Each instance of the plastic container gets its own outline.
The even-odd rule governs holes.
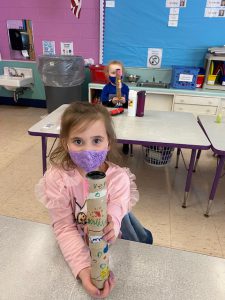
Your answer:
[[[175,148],[156,146],[142,146],[142,148],[144,156],[144,161],[148,164],[150,165],[159,167],[167,165],[170,161],[171,160],[174,149]]]
[[[128,112],[128,116],[136,117],[134,116],[136,116],[137,104],[137,91],[131,90],[129,92]]]
[[[144,91],[139,91],[137,94],[137,105],[136,116],[141,117],[145,116],[144,115],[145,100],[146,92]]]
[[[189,67],[177,66],[173,66],[172,73],[171,83],[171,87],[177,89],[185,89],[194,90],[196,87],[196,83],[199,71],[199,68],[195,67]]]
[[[199,74],[197,78],[196,85],[197,88],[202,88],[203,86],[205,75],[203,75]]]
[[[217,75],[208,75],[207,84],[210,85],[214,85],[215,83],[215,82]]]
[[[225,76],[222,76],[221,81],[221,85],[225,86]]]
[[[105,84],[108,83],[108,79],[105,73],[105,67],[106,66],[98,64],[100,65],[93,65],[89,66],[91,78],[91,82],[96,83],[101,83]]]

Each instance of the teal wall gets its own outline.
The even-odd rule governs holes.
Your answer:
[[[25,90],[23,95],[21,95],[19,99],[23,98],[26,99],[38,100],[42,101],[46,101],[44,86],[41,80],[37,67],[37,63],[35,62],[10,61],[2,61],[4,60],[0,61],[0,74],[1,76],[4,72],[4,67],[8,67],[27,68],[31,68],[33,71],[34,85],[31,89]],[[90,81],[90,75],[89,68],[85,68],[85,81],[82,86],[82,101],[88,101],[88,84]],[[0,103],[1,101],[1,97],[8,98],[13,98],[13,92],[7,90],[0,86]],[[18,103],[19,105],[19,100]]]

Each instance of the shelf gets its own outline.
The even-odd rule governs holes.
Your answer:
[[[217,55],[209,54],[210,53],[206,54],[206,59],[209,60],[221,61],[225,61],[225,55]]]
[[[204,82],[203,88],[207,89],[220,90],[225,91],[225,86],[216,84],[214,85],[209,85],[205,83]]]

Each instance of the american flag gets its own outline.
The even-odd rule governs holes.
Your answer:
[[[80,17],[80,13],[82,4],[82,0],[71,0],[71,10],[76,17],[78,18]]]

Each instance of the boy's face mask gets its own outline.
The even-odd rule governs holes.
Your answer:
[[[116,84],[116,77],[112,76],[109,76],[109,79],[111,83]],[[123,76],[121,76],[121,81],[123,78]]]
[[[106,158],[108,151],[109,150],[93,150],[77,151],[73,151],[69,150],[69,154],[71,158],[75,165],[82,169],[87,173],[98,169],[104,162]]]

